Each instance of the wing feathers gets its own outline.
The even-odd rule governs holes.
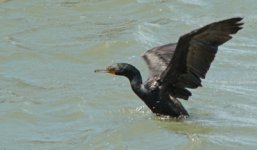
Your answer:
[[[142,57],[145,61],[148,67],[149,73],[149,79],[153,79],[160,76],[160,75],[167,67],[170,61],[173,56],[176,46],[176,44],[168,44],[162,46],[153,48],[145,52],[142,56]]]
[[[209,69],[211,64],[214,59],[217,52],[219,46],[223,44],[232,38],[231,35],[237,33],[242,27],[243,23],[239,22],[243,19],[238,17],[239,18],[233,18],[213,23],[205,26],[199,29],[193,31],[180,37],[176,48],[173,56],[167,68],[162,73],[160,77],[160,83],[164,88],[163,89],[169,91],[172,96],[186,99],[192,94],[184,88],[196,88],[201,86],[201,79],[205,78],[206,74]]]
[[[201,78],[205,78],[205,76],[210,66],[210,65],[214,58],[217,51],[217,47],[213,46],[208,46],[211,44],[205,44],[204,42],[200,42],[192,41],[187,55],[187,64],[186,62],[187,70],[188,70],[194,73],[199,77]]]

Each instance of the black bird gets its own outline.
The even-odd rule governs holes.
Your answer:
[[[231,34],[237,33],[242,27],[243,23],[239,22],[244,18],[237,17],[209,24],[201,28],[195,30],[180,37],[177,43],[169,44],[153,48],[145,52],[142,56],[148,66],[149,72],[149,77],[143,84],[141,75],[138,69],[131,65],[126,63],[118,63],[103,69],[95,70],[95,72],[104,72],[127,77],[129,79],[132,89],[144,102],[151,110],[154,113],[158,115],[166,115],[174,117],[184,116],[188,116],[188,113],[177,98],[180,98],[186,100],[192,95],[188,88],[194,89],[201,86],[201,79],[204,79],[217,52],[219,46],[231,39]]]

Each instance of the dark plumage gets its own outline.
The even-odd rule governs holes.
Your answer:
[[[235,34],[238,30],[242,29],[243,22],[239,22],[243,19],[239,17],[212,23],[201,28],[195,30],[180,37],[177,43],[164,45],[159,47],[156,47],[145,52],[142,57],[147,63],[149,71],[149,78],[142,84],[142,78],[139,71],[132,65],[124,63],[120,63],[110,66],[103,70],[96,70],[95,72],[103,71],[117,75],[126,76],[130,82],[133,90],[145,103],[152,111],[158,115],[168,115],[173,117],[184,116],[188,116],[187,112],[177,98],[180,98],[186,100],[191,96],[191,92],[187,88],[194,89],[201,86],[201,79],[204,79],[217,52],[219,46],[231,39],[231,34]]]

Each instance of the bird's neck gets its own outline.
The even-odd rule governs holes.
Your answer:
[[[129,79],[131,86],[132,89],[140,98],[144,92],[143,93],[142,79],[141,75],[138,69],[134,68],[133,71],[132,71],[128,74],[125,76]]]

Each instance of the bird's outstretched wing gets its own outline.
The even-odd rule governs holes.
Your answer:
[[[162,72],[166,69],[170,61],[173,56],[174,52],[175,52],[176,44],[169,44],[165,45],[153,48],[145,52],[142,56],[142,57],[145,61],[148,67],[149,72],[149,76],[148,79],[154,79],[160,76]]]
[[[192,93],[185,88],[196,88],[201,86],[201,78],[203,79],[208,71],[217,51],[219,46],[231,39],[231,34],[235,34],[239,30],[242,28],[243,23],[241,22],[242,18],[238,17],[212,23],[201,28],[195,30],[180,37],[175,50],[174,54],[165,70],[161,74],[159,77],[159,82],[165,92],[168,92],[171,96],[188,100],[189,95],[190,97]]]

